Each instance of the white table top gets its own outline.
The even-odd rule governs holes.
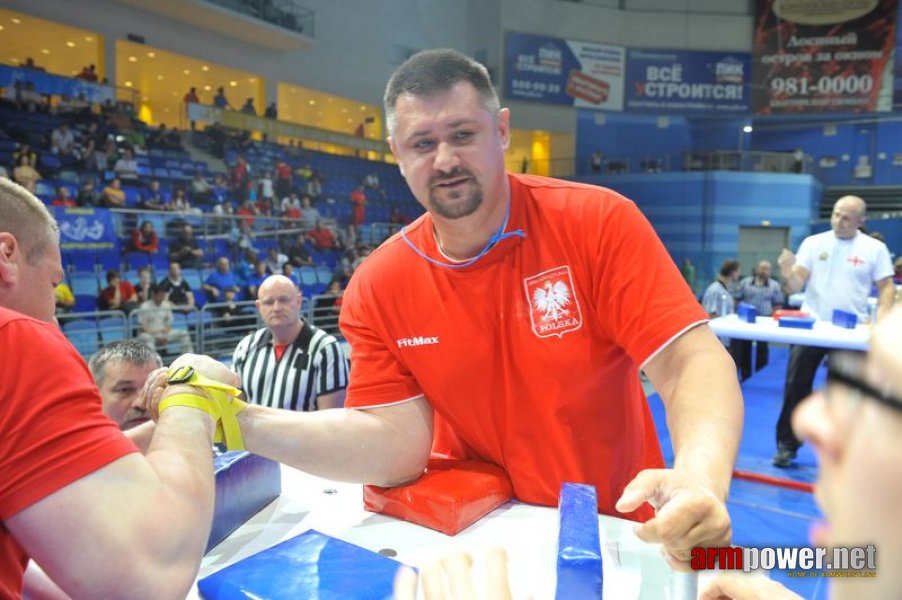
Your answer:
[[[335,482],[312,476],[282,465],[282,495],[232,534],[204,557],[199,576],[203,577],[296,535],[312,529],[374,551],[388,548],[397,551],[397,561],[416,566],[456,548],[464,548],[476,557],[477,569],[473,576],[480,578],[479,557],[482,548],[501,545],[508,552],[511,583],[515,600],[532,596],[537,600],[555,598],[558,510],[513,502],[503,506],[455,537],[364,510],[361,485]],[[641,542],[633,533],[634,522],[600,515],[599,519],[604,573],[604,597],[627,600],[670,598],[674,600],[696,597],[697,574],[673,573],[663,560],[658,547]],[[188,597],[199,598],[195,585]]]
[[[736,314],[712,319],[709,324],[716,335],[721,337],[770,342],[777,342],[851,350],[867,350],[870,333],[870,326],[860,324],[854,329],[848,329],[836,326],[827,321],[815,321],[813,329],[803,329],[784,327],[779,327],[777,321],[769,317],[758,317],[756,323],[752,324],[739,319]]]

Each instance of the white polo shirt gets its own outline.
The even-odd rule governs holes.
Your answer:
[[[831,321],[833,312],[837,309],[857,314],[860,322],[866,321],[868,317],[868,298],[874,282],[893,276],[893,269],[887,247],[884,243],[858,231],[852,239],[838,239],[832,230],[810,236],[803,241],[797,254],[797,264],[808,270],[810,274],[805,290],[805,297],[802,309],[819,319]]]

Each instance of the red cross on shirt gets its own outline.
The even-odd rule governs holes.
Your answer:
[[[856,256],[853,256],[849,258],[848,257],[847,262],[850,262],[854,266],[856,267],[862,265],[865,261]]]

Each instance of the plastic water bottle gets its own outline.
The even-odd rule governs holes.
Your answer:
[[[718,312],[720,316],[725,316],[729,315],[733,313],[733,304],[731,296],[725,292],[721,294],[720,303]]]

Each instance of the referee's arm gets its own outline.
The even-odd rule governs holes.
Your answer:
[[[317,410],[343,407],[348,383],[348,362],[343,346],[336,340],[322,346],[319,351],[316,360],[318,364],[316,388],[317,392],[316,403]]]

